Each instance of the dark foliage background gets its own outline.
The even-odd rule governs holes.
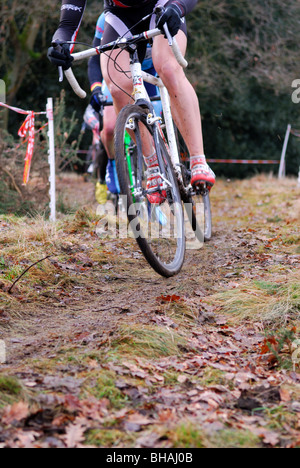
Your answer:
[[[299,113],[300,104],[293,104],[291,97],[293,80],[300,78],[299,59],[300,29],[300,4],[298,0],[252,0],[202,0],[188,17],[189,43],[188,52],[189,68],[187,72],[198,93],[202,114],[206,156],[212,158],[279,159],[287,124],[291,123],[295,129],[300,127]],[[44,110],[48,95],[58,99],[61,91],[56,71],[47,60],[46,53],[59,20],[60,1],[45,0],[41,3],[25,0],[21,3],[14,0],[1,0],[0,51],[0,78],[5,80],[7,87],[7,100],[9,104],[35,110]],[[102,11],[102,1],[90,0],[84,18],[78,37],[79,41],[91,43],[98,14]],[[278,170],[277,166],[218,165],[212,165],[219,176],[242,177],[261,171]],[[80,101],[71,91],[68,84],[64,82],[66,93],[66,112],[70,117],[75,110],[78,121],[73,138],[80,130],[83,115],[88,100]],[[300,163],[300,140],[291,136],[287,157],[287,174],[297,174]],[[11,134],[15,135],[23,118],[13,113],[6,114],[2,113],[2,119]],[[86,66],[76,66],[76,74],[81,84],[88,90]],[[83,140],[81,145],[86,146],[90,142]]]

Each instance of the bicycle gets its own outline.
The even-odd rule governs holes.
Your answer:
[[[108,44],[73,54],[74,62],[118,48],[129,51],[130,57],[134,104],[129,104],[122,109],[117,118],[114,139],[117,171],[122,195],[126,198],[126,208],[127,216],[133,235],[146,259],[156,272],[166,278],[178,274],[184,262],[186,246],[183,203],[193,231],[200,244],[211,237],[211,215],[208,190],[205,185],[196,190],[190,184],[191,175],[187,164],[180,160],[179,135],[173,123],[168,92],[160,78],[148,74],[142,71],[136,47],[140,41],[148,41],[163,33],[158,29],[153,29],[129,38],[122,37]],[[160,189],[164,201],[158,206],[149,204],[147,196],[157,192],[157,188],[147,188],[147,169],[144,159],[152,150],[156,151],[160,173],[163,183]],[[144,86],[145,80],[159,88],[165,123],[165,131],[162,127],[162,119],[155,112]],[[70,67],[65,74],[73,90],[79,97],[84,98],[87,94],[81,89]],[[182,56],[175,39],[171,38],[166,27],[165,31],[177,61],[185,68],[188,64]],[[134,143],[131,148],[126,141],[126,133],[129,133]],[[200,199],[205,209],[197,213]]]

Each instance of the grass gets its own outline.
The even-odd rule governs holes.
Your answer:
[[[268,422],[268,428],[273,431],[277,430],[281,430],[281,428],[285,426],[288,427],[288,426],[293,427],[297,427],[297,423],[298,419],[297,413],[294,413],[289,410],[283,405],[280,405],[275,407],[269,408],[263,408],[264,414]]]
[[[85,383],[82,389],[82,394],[84,395],[87,393],[95,397],[100,400],[104,398],[108,399],[112,408],[117,409],[121,409],[126,405],[128,398],[115,386],[116,377],[115,373],[107,370],[102,370],[101,372],[97,371],[97,374],[88,378]]]
[[[180,348],[186,345],[186,339],[176,331],[164,327],[136,324],[135,325],[121,326],[116,336],[111,343],[111,354],[116,352],[125,356],[137,356],[146,357],[150,359],[165,356],[180,355]]]
[[[200,427],[190,422],[186,422],[188,423],[183,423],[178,426],[174,429],[167,432],[166,436],[167,436],[168,440],[172,442],[172,447],[177,448],[205,448],[207,443],[205,439],[204,432]]]
[[[164,434],[161,430],[162,437],[169,439],[167,440],[171,443],[173,448],[181,448],[185,449],[200,448],[255,448],[260,446],[261,444],[259,437],[254,434],[249,430],[239,429],[222,429],[210,432],[210,431],[201,427],[201,423],[197,424],[191,421],[185,421],[171,429],[166,430]]]
[[[10,226],[9,231],[5,231],[0,236],[0,244],[5,245],[5,247],[11,246],[15,248],[17,252],[24,251],[28,248],[28,243],[40,242],[41,243],[48,246],[55,245],[55,241],[58,239],[57,232],[59,230],[59,226],[47,221],[42,215],[38,215],[34,218],[25,218],[5,217]],[[5,218],[0,215],[0,221]]]
[[[297,244],[299,248],[300,240],[300,235],[294,234],[292,235],[287,235],[282,238],[283,242],[288,245]]]
[[[225,372],[218,369],[215,369],[208,366],[208,367],[204,369],[203,376],[201,377],[200,384],[205,386],[224,385],[228,385],[228,380],[224,379]]]
[[[222,311],[230,315],[233,321],[238,321],[249,320],[253,321],[258,320],[270,326],[281,326],[287,324],[289,321],[300,318],[300,274],[299,270],[287,271],[284,276],[277,275],[276,279],[275,275],[271,275],[269,280],[260,281],[242,282],[239,287],[218,293],[209,298],[209,302],[213,302],[220,305]]]
[[[20,311],[15,310],[19,301],[33,301],[37,303],[49,301],[49,296],[59,295],[62,288],[69,289],[75,284],[85,284],[84,268],[80,268],[80,262],[74,258],[74,253],[83,251],[81,239],[69,233],[70,224],[68,216],[56,223],[49,222],[41,216],[34,218],[21,218],[11,215],[0,215],[0,222],[0,309],[4,309],[11,316]],[[51,258],[39,263],[24,275],[13,290],[13,294],[7,294],[7,288],[31,265],[47,256],[51,254]],[[86,222],[82,224],[80,235],[85,235]],[[85,214],[89,224],[93,216],[89,211]],[[82,212],[78,217],[83,220]],[[89,230],[93,223],[87,225]],[[40,292],[48,296],[44,297]]]
[[[230,359],[236,363],[236,372],[246,372],[238,358],[218,354],[218,337],[222,329],[217,320],[219,314],[227,317],[226,326],[243,325],[255,328],[263,341],[263,327],[270,344],[276,343],[277,363],[275,373],[265,368],[276,379],[290,367],[280,367],[280,363],[291,366],[291,355],[286,339],[278,331],[292,328],[299,332],[300,303],[300,277],[297,260],[293,256],[298,250],[297,217],[287,205],[297,195],[296,191],[280,188],[265,178],[263,183],[238,182],[238,197],[234,187],[222,182],[212,195],[212,203],[216,208],[215,219],[216,235],[195,260],[189,254],[183,270],[175,279],[158,278],[141,257],[135,242],[130,239],[122,241],[102,240],[93,235],[98,219],[93,210],[79,209],[75,215],[61,215],[57,224],[49,223],[39,216],[35,219],[0,215],[0,314],[11,316],[10,327],[21,327],[14,310],[21,314],[26,331],[36,330],[27,358],[13,366],[21,376],[22,366],[32,373],[32,381],[38,376],[65,374],[81,380],[78,396],[80,400],[108,400],[107,413],[100,422],[91,420],[85,435],[85,444],[100,447],[134,447],[138,439],[157,434],[159,438],[158,446],[180,448],[239,448],[262,447],[262,441],[250,427],[243,411],[221,404],[217,411],[198,403],[186,394],[197,387],[214,391],[214,387],[223,386],[233,395],[236,383],[223,370],[209,366],[210,358],[221,364]],[[297,421],[289,402],[280,404],[276,401],[274,406],[266,405],[259,414],[263,427],[284,433],[286,425],[296,429]],[[39,383],[29,391],[17,378],[1,375],[0,380],[0,406],[19,401],[32,394],[47,392]],[[126,431],[124,409],[153,417],[153,424],[141,428],[139,432]],[[18,283],[13,295],[7,295],[2,283],[6,286],[27,267],[50,252],[54,256],[33,268]],[[260,365],[265,366],[272,350],[268,348],[265,356],[261,355],[259,345],[254,351],[260,358]],[[170,397],[174,396],[173,417],[163,419],[161,412],[170,410]],[[205,360],[203,367],[192,367],[195,353]],[[213,344],[206,352],[201,340],[202,333]],[[291,401],[299,401],[299,392],[294,388],[290,391]],[[43,306],[49,317],[49,331],[43,320]],[[254,356],[243,349],[247,363]],[[161,298],[179,296],[179,300],[166,301]],[[45,334],[39,328],[39,319],[45,327]],[[190,412],[186,412],[186,404],[191,404]],[[40,352],[36,345],[44,342]],[[85,269],[86,260],[92,266]],[[236,256],[231,252],[237,245]],[[71,317],[75,322],[65,323]],[[205,318],[199,321],[199,313]],[[186,381],[179,379],[184,374]]]
[[[133,434],[116,429],[95,429],[87,431],[85,438],[85,444],[94,446],[99,447],[103,447],[108,448],[124,446],[125,447],[134,447],[134,443],[137,437]]]
[[[10,376],[4,375],[0,375],[0,408],[8,404],[11,404],[21,399],[24,392],[21,384],[17,378]]]
[[[260,438],[249,430],[235,429],[237,430],[229,429],[224,429],[217,432],[209,437],[209,446],[212,448],[257,448],[261,446]]]

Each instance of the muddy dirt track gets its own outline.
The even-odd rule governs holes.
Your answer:
[[[0,446],[7,447],[292,447],[299,446],[300,410],[300,372],[298,364],[292,357],[299,336],[300,292],[299,288],[300,244],[300,191],[295,180],[284,180],[280,186],[275,178],[258,177],[247,181],[238,182],[220,181],[212,195],[214,230],[213,239],[200,250],[187,252],[184,266],[178,277],[162,279],[148,266],[133,240],[100,240],[94,233],[97,220],[93,216],[93,191],[91,185],[78,180],[61,180],[67,204],[76,199],[76,193],[86,194],[86,198],[76,200],[79,208],[76,215],[62,216],[54,228],[39,220],[19,220],[0,216],[1,265],[0,290],[0,337],[6,344],[7,362],[0,367]],[[10,295],[6,290],[19,273],[46,254],[52,256],[30,270],[16,285]]]

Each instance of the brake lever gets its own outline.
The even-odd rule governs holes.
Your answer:
[[[62,82],[63,80],[63,70],[61,66],[58,67],[59,78],[59,82]]]
[[[165,23],[163,27],[165,35],[168,41],[169,46],[172,46],[173,44],[173,38],[170,33],[168,27]],[[158,18],[160,18],[163,14],[165,10],[166,9],[162,6],[157,6],[154,11]]]
[[[62,66],[58,66],[59,82],[62,82],[64,78],[63,70]],[[56,42],[52,42],[52,44],[51,44],[54,49],[56,49],[60,43]]]
[[[163,24],[165,25],[163,26],[166,37],[168,41],[169,46],[172,46],[173,44],[173,38],[170,33],[168,28],[167,24]]]

